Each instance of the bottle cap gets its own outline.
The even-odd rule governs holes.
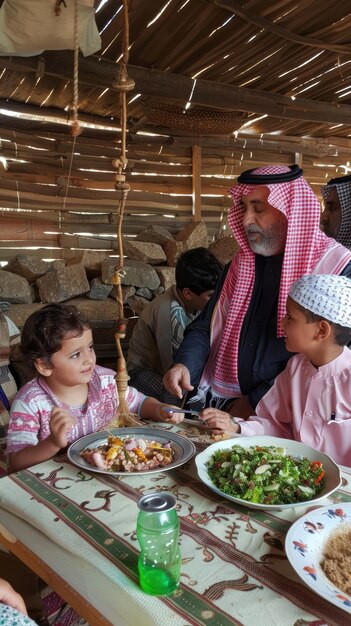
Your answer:
[[[170,493],[151,493],[143,496],[139,499],[137,504],[140,510],[146,512],[162,512],[170,510],[174,508],[176,504],[176,500],[174,496]]]

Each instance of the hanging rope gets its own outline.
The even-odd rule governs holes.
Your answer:
[[[72,102],[70,106],[70,119],[72,123],[71,128],[71,135],[75,137],[82,133],[78,119],[78,88],[79,80],[78,76],[79,62],[79,7],[78,0],[74,0],[74,65],[73,88]],[[67,10],[67,5],[65,0],[56,0],[55,11],[57,17],[61,16],[61,5],[62,3]]]
[[[73,163],[74,154],[76,142],[76,137],[75,135],[72,143],[72,147],[70,159],[69,170],[67,179],[66,184],[65,194],[62,208],[65,212],[67,200],[70,183],[72,169]]]
[[[127,76],[127,66],[129,55],[129,33],[128,0],[123,0],[123,21],[122,54],[118,77],[113,82],[112,86],[120,91],[120,109],[121,143],[120,156],[111,163],[116,170],[115,181],[115,190],[120,193],[120,198],[117,213],[117,239],[119,258],[112,280],[114,285],[118,312],[117,326],[115,337],[118,357],[117,362],[116,384],[119,402],[118,414],[109,425],[122,427],[139,423],[136,415],[130,413],[126,400],[126,395],[129,378],[121,344],[121,340],[125,338],[127,327],[127,320],[124,316],[123,298],[121,281],[125,274],[124,265],[123,246],[122,227],[127,197],[130,187],[126,180],[125,170],[128,163],[126,152],[127,120],[127,93],[134,88],[135,82]]]
[[[79,123],[78,118],[78,92],[79,78],[78,74],[79,68],[79,11],[78,0],[74,0],[74,66],[73,89],[73,96],[71,108],[71,134],[74,138],[81,134],[82,130]]]
[[[79,68],[79,9],[78,0],[74,0],[74,57],[73,80],[73,86],[72,101],[69,110],[69,119],[71,122],[71,134],[73,138],[68,175],[66,185],[62,209],[65,210],[68,196],[72,169],[77,137],[81,134],[82,130],[79,123],[78,116],[78,106]],[[55,10],[57,16],[60,16],[61,12],[61,4],[63,4],[66,9],[67,6],[64,0],[57,0]]]

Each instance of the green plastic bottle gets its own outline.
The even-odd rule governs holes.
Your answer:
[[[178,545],[179,529],[179,521],[175,509],[176,501],[173,495],[168,493],[152,493],[143,496],[138,500],[139,513],[137,523],[137,535],[141,550],[139,555],[138,564],[141,588],[148,594],[160,596],[170,594],[175,591],[179,584],[181,563],[181,553]]]

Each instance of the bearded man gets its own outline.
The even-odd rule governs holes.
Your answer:
[[[281,321],[285,314],[285,306],[290,285],[304,274],[318,273],[351,275],[351,252],[320,231],[320,206],[317,198],[302,175],[302,170],[296,165],[290,167],[275,165],[247,171],[241,174],[232,190],[233,205],[228,216],[228,221],[241,250],[225,269],[213,296],[200,316],[186,329],[183,341],[174,359],[174,364],[164,377],[164,386],[172,393],[180,398],[184,391],[191,391],[196,386],[196,395],[189,399],[189,406],[199,408],[214,406],[243,418],[253,415],[256,405],[272,385],[276,376],[284,369],[291,354],[286,351]]]
[[[351,250],[351,175],[331,179],[326,185],[321,188],[322,194],[324,201],[324,209],[321,216],[320,227],[326,235],[333,238],[344,246]]]

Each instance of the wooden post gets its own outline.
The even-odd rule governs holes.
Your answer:
[[[194,222],[201,221],[201,146],[193,146],[192,149],[192,219]]]
[[[303,155],[301,152],[295,152],[295,162],[301,169],[302,165]]]

